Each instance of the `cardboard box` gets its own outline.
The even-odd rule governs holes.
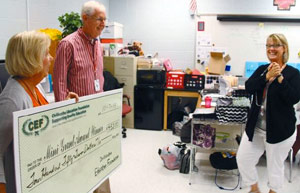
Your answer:
[[[210,58],[208,66],[208,73],[210,74],[223,75],[225,72],[225,66],[227,62],[231,59],[229,55],[226,55],[224,58],[222,52],[211,52],[210,54]]]
[[[115,22],[109,22],[105,27],[102,32],[100,37],[102,38],[100,39],[114,39],[123,38],[123,25],[119,23]]]
[[[152,67],[152,63],[151,59],[150,59],[139,57],[137,61],[137,68],[140,69],[151,69]]]

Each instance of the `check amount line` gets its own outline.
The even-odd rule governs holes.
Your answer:
[[[59,154],[51,158],[46,161],[43,162],[43,164],[44,164],[52,160],[53,159],[54,159],[62,155],[63,154],[67,153],[73,149],[83,144],[84,143],[88,142],[98,136],[105,132],[106,132],[108,131],[103,131],[97,134],[85,141],[79,143],[78,145],[77,142],[75,146],[71,148],[66,151],[65,150],[62,154],[62,152]],[[103,138],[104,139],[106,139],[109,135],[108,136]]]
[[[100,114],[104,114],[109,113],[116,110],[120,109],[119,106],[118,108],[110,109],[112,110],[100,112]]]
[[[102,144],[93,150],[86,154],[80,158],[75,160],[72,164],[67,166],[59,171],[48,178],[44,180],[40,183],[28,191],[30,192],[41,185],[45,182],[52,178],[53,177],[57,175],[66,169],[70,166],[72,165],[83,158],[97,150],[111,141],[111,140],[108,141]],[[112,134],[106,137],[107,138],[109,137],[112,136]]]

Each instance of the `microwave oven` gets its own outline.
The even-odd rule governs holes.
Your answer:
[[[166,78],[166,74],[164,70],[137,70],[137,84],[140,85],[162,85],[162,87],[165,83]]]

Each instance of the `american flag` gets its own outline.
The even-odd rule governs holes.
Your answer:
[[[195,15],[197,11],[197,0],[191,0],[190,2],[190,6],[189,10],[191,15]]]

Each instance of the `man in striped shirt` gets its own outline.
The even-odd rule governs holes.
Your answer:
[[[53,75],[53,88],[55,97],[55,101],[64,101],[70,91],[74,92],[78,94],[78,96],[83,96],[98,93],[103,91],[104,80],[103,73],[103,51],[98,39],[105,26],[106,18],[106,11],[104,6],[98,2],[94,1],[87,1],[82,8],[81,15],[83,26],[73,33],[69,35],[60,41],[56,54]],[[110,188],[109,179],[107,179],[93,193],[111,193]]]
[[[53,75],[53,88],[55,97],[55,101],[61,101],[65,99],[68,92],[74,92],[81,96],[83,96],[98,93],[103,91],[103,85],[104,81],[103,72],[103,53],[98,38],[105,26],[106,16],[106,11],[104,6],[98,2],[94,1],[87,1],[82,8],[81,15],[83,26],[73,33],[69,35],[60,41],[56,54]]]

